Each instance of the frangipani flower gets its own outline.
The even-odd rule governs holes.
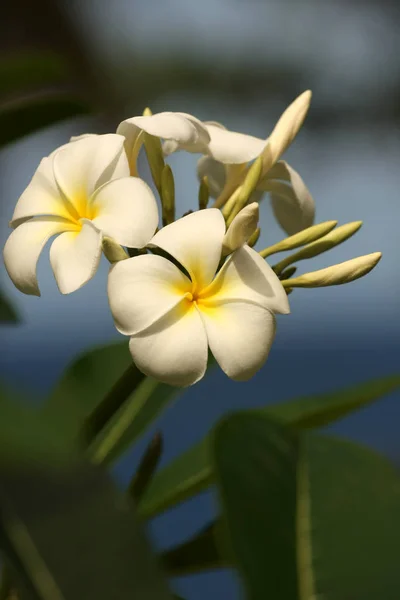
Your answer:
[[[177,112],[163,112],[148,116],[140,116],[127,119],[121,122],[116,131],[126,138],[125,148],[130,162],[135,164],[140,146],[140,137],[142,131],[166,140],[163,147],[164,153],[168,155],[177,150],[185,150],[189,152],[205,154],[224,164],[242,164],[253,160],[264,151],[266,172],[287,148],[295,137],[302,124],[310,104],[311,92],[307,91],[302,94],[284,111],[272,133],[268,139],[262,139],[249,135],[228,130],[219,123],[212,121],[203,122],[190,114]]]
[[[50,262],[60,291],[65,294],[75,291],[90,279],[96,271],[100,260],[103,233],[115,239],[119,244],[131,247],[143,247],[152,238],[158,223],[158,211],[155,199],[149,187],[141,179],[129,177],[129,166],[124,150],[124,137],[114,134],[86,136],[63,146],[42,160],[30,183],[18,201],[10,225],[15,228],[7,240],[4,250],[5,266],[12,281],[19,290],[27,294],[40,295],[36,274],[36,265],[42,249],[51,236],[59,234],[52,244],[50,250]]]
[[[233,252],[218,272],[226,224],[219,209],[206,209],[191,214],[160,230],[150,242],[150,247],[159,248],[170,255],[182,266],[182,270],[171,261],[159,255],[143,255],[116,263],[110,270],[108,285],[109,302],[117,329],[125,335],[131,336],[130,349],[134,362],[146,374],[173,385],[185,386],[193,384],[204,376],[207,364],[208,346],[225,374],[236,380],[246,380],[255,374],[266,360],[275,334],[275,313],[289,313],[289,306],[287,296],[277,276],[257,252],[245,245]]]
[[[269,171],[261,178],[251,199],[258,202],[262,199],[264,192],[269,192],[274,213],[279,224],[288,235],[292,235],[313,225],[315,216],[315,202],[307,187],[299,174],[286,162],[282,160],[275,163]],[[207,177],[210,194],[213,198],[219,198],[229,176],[229,165],[225,165],[207,156],[198,159],[197,172],[199,180]]]

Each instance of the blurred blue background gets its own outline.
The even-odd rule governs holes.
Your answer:
[[[165,437],[165,463],[203,436],[220,415],[229,410],[326,391],[400,371],[400,282],[398,262],[400,247],[400,132],[399,7],[390,1],[356,0],[301,0],[204,0],[198,3],[179,0],[132,2],[126,0],[38,1],[16,0],[4,4],[0,48],[3,54],[23,49],[48,49],[66,56],[72,65],[74,84],[95,106],[96,117],[73,119],[25,138],[0,151],[0,242],[3,247],[15,203],[29,181],[41,158],[77,133],[113,131],[122,119],[140,113],[147,104],[153,111],[174,110],[192,113],[201,119],[221,121],[230,128],[265,138],[284,109],[300,93],[309,87],[314,93],[311,109],[304,126],[285,158],[300,172],[317,202],[316,220],[365,221],[355,238],[326,255],[298,264],[302,273],[375,251],[384,253],[380,264],[370,275],[349,285],[317,290],[295,290],[290,299],[292,314],[279,317],[277,337],[267,364],[249,383],[236,384],[217,371],[186,392],[158,423]],[[12,287],[3,266],[0,284],[22,315],[22,324],[1,328],[0,377],[40,398],[49,391],[69,361],[91,346],[121,338],[113,327],[105,291],[108,266],[105,260],[93,281],[69,297],[58,294],[45,249],[39,263],[38,274],[42,297],[25,297]],[[373,446],[400,463],[399,423],[400,417],[399,395],[394,394],[331,427],[337,433]],[[208,521],[217,510],[212,495],[208,493],[156,519],[151,527],[156,546],[165,547],[183,540]],[[242,597],[233,574],[228,571],[178,579],[175,590],[190,600]],[[197,206],[196,156],[179,153],[169,158],[177,183],[177,215]],[[262,203],[260,249],[285,237],[275,223],[267,196]],[[126,483],[151,433],[115,470],[119,481]]]

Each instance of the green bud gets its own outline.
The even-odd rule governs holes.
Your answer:
[[[244,208],[253,192],[255,191],[259,182],[262,172],[263,164],[262,157],[258,157],[253,163],[246,174],[243,184],[239,187],[240,191],[236,203],[227,219],[227,225],[229,226],[237,214]]]
[[[199,208],[201,210],[207,208],[208,203],[210,194],[209,195],[209,190],[208,177],[204,176],[201,180],[199,188],[198,198]]]
[[[282,281],[288,279],[297,271],[297,267],[293,266],[294,267],[290,267],[284,271],[279,275],[279,279]]]
[[[163,225],[171,224],[175,219],[175,187],[173,174],[170,165],[165,165],[162,172],[161,181],[161,191],[162,211]]]
[[[320,238],[328,233],[337,226],[337,221],[328,221],[310,227],[282,240],[282,241],[261,251],[260,255],[264,258],[276,253],[291,250],[303,246]]]
[[[102,241],[102,249],[104,254],[110,263],[112,264],[128,258],[130,257],[121,246],[115,242],[115,240],[109,237],[104,237]]]
[[[163,170],[165,165],[164,160],[160,139],[145,132],[144,133],[144,145],[148,162],[150,167],[151,172],[154,183],[161,196],[161,179]]]
[[[312,258],[333,248],[347,240],[357,232],[362,225],[362,221],[357,221],[340,226],[321,238],[307,245],[296,253],[284,259],[276,265],[274,267],[275,272],[279,273],[289,265],[300,260]]]
[[[227,221],[229,217],[235,206],[237,200],[241,191],[241,187],[239,186],[232,194],[227,201],[221,210],[222,213],[226,221]]]
[[[318,271],[307,273],[296,278],[282,281],[282,285],[286,288],[301,287],[306,288],[323,287],[348,283],[362,277],[371,271],[380,260],[382,255],[379,251],[371,254],[362,256]]]
[[[259,228],[258,227],[250,237],[248,241],[247,240],[247,245],[253,248],[254,246],[257,242],[259,238],[261,233],[261,229]]]
[[[143,111],[143,116],[152,116],[153,113],[152,112],[150,108],[148,107],[146,107]]]

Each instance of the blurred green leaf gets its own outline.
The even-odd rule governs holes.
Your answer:
[[[397,389],[400,385],[400,376],[396,375],[375,380],[338,391],[333,393],[311,396],[267,406],[261,409],[250,409],[251,413],[268,415],[286,424],[299,430],[323,426],[345,416],[351,412],[364,406]],[[142,516],[147,518],[167,509],[174,505],[207,488],[213,482],[213,475],[208,452],[209,442],[209,435],[202,441],[196,444],[157,473],[154,477],[143,497],[139,508]]]
[[[114,489],[105,471],[80,462],[61,469],[30,468],[26,469],[0,470],[0,543],[14,572],[22,600],[75,600],[79,598],[102,600],[114,598],[139,598],[145,600],[167,600],[171,597],[159,570],[156,559],[150,549],[132,508],[123,496]]]
[[[15,55],[0,59],[0,94],[3,95],[13,93],[23,90],[31,89],[39,86],[57,84],[63,81],[70,75],[70,67],[62,57],[53,53],[37,52],[30,52],[27,54],[20,53]]]
[[[353,443],[321,436],[304,435],[298,440],[297,433],[261,414],[241,412],[222,420],[216,428],[212,445],[217,486],[222,507],[225,536],[222,540],[222,552],[230,553],[244,579],[249,598],[256,600],[267,597],[290,600],[328,597],[332,600],[375,600],[379,598],[396,600],[400,589],[400,571],[397,564],[400,551],[400,478],[394,468],[386,459],[371,451]]]
[[[98,436],[89,450],[89,454],[93,461],[97,463],[109,464],[119,458],[147,429],[152,423],[168,406],[180,390],[146,377],[144,380],[115,414]]]
[[[77,439],[87,418],[99,405],[107,393],[117,382],[121,376],[132,364],[132,359],[126,342],[120,342],[94,348],[82,354],[69,365],[44,404],[42,412],[55,422],[60,424],[66,436],[73,440]]]
[[[400,580],[399,558],[400,554],[400,481],[399,474],[387,459],[368,449],[350,442],[332,438],[308,435],[303,441],[298,468],[298,488],[297,537],[299,584],[300,598],[322,597],[327,594],[331,600],[375,600],[380,597],[389,600],[397,600],[399,596]]]
[[[200,442],[196,444],[180,455],[169,464],[156,473],[144,494],[138,508],[139,514],[145,518],[151,517],[203,490],[213,482],[213,475],[209,452],[209,435]]]
[[[217,426],[213,436],[212,451],[218,491],[223,512],[222,519],[225,536],[221,545],[223,554],[231,558],[233,563],[237,565],[244,579],[248,598],[255,600],[274,598],[281,600],[299,600],[297,591],[296,548],[295,538],[296,524],[296,474],[298,451],[298,438],[296,434],[283,426],[263,416],[240,412],[223,419]]]
[[[96,348],[85,353],[69,366],[43,407],[43,413],[56,423],[73,442],[81,437],[83,428],[87,432],[88,421],[95,421],[95,426],[103,425],[89,448],[89,454],[95,462],[109,463],[117,459],[151,425],[154,420],[166,407],[180,390],[148,378],[142,379],[142,375],[133,364],[127,342],[122,342]],[[112,405],[113,399],[109,394],[117,388],[119,404],[112,407],[109,402],[103,403],[109,396]],[[110,408],[116,408],[115,415],[111,418]],[[129,375],[121,387],[120,382]],[[106,425],[104,416],[108,416]],[[107,412],[100,410],[105,407]]]
[[[82,101],[59,94],[48,94],[24,99],[17,102],[11,102],[0,107],[0,147],[10,143],[37,130],[54,124],[62,120],[88,113],[91,109]]]
[[[0,385],[0,465],[31,464],[46,464],[50,463],[61,464],[70,459],[74,454],[74,448],[60,430],[56,428],[51,420],[43,417],[39,410],[24,403],[18,394]]]
[[[323,427],[369,404],[394,391],[400,387],[400,374],[387,377],[376,379],[331,393],[304,397],[288,402],[284,402],[266,407],[260,411],[278,419],[282,422],[299,429],[305,429]]]
[[[0,324],[9,323],[14,323],[14,324],[19,322],[19,318],[13,306],[9,300],[5,296],[1,291],[0,294]]]
[[[219,526],[217,522],[213,522],[186,542],[167,551],[160,555],[160,559],[165,571],[170,577],[174,577],[216,569],[223,568],[230,565],[221,555],[216,543],[216,530]]]

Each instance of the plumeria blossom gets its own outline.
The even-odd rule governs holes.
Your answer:
[[[18,201],[10,226],[15,228],[7,240],[4,250],[5,266],[12,281],[19,290],[27,294],[40,295],[36,274],[36,267],[39,256],[45,244],[52,236],[57,235],[50,248],[50,262],[60,291],[65,294],[75,291],[88,281],[96,272],[101,256],[103,234],[115,239],[121,245],[140,248],[146,245],[155,232],[158,222],[158,211],[155,199],[149,187],[141,179],[130,177],[128,161],[124,149],[124,138],[116,134],[107,134],[82,137],[61,147],[42,160],[30,183]]]
[[[226,226],[219,209],[206,209],[188,215],[160,230],[150,242],[150,247],[164,251],[179,263],[182,269],[169,259],[156,254],[148,254],[121,261],[111,267],[108,284],[109,303],[117,329],[123,334],[131,337],[129,346],[134,361],[141,371],[171,385],[188,386],[203,378],[206,368],[209,348],[225,373],[234,380],[247,380],[257,372],[266,360],[275,334],[275,313],[289,313],[288,299],[280,280],[259,254],[244,244],[231,254],[218,272]]]
[[[315,201],[301,177],[286,161],[280,160],[274,164],[270,170],[261,178],[251,198],[254,201],[259,202],[265,192],[269,192],[272,206],[276,218],[281,227],[288,235],[292,235],[313,225],[315,216]],[[222,192],[229,176],[229,165],[225,165],[208,156],[204,156],[198,160],[197,173],[199,179],[207,178],[210,194],[214,198],[218,198]]]

